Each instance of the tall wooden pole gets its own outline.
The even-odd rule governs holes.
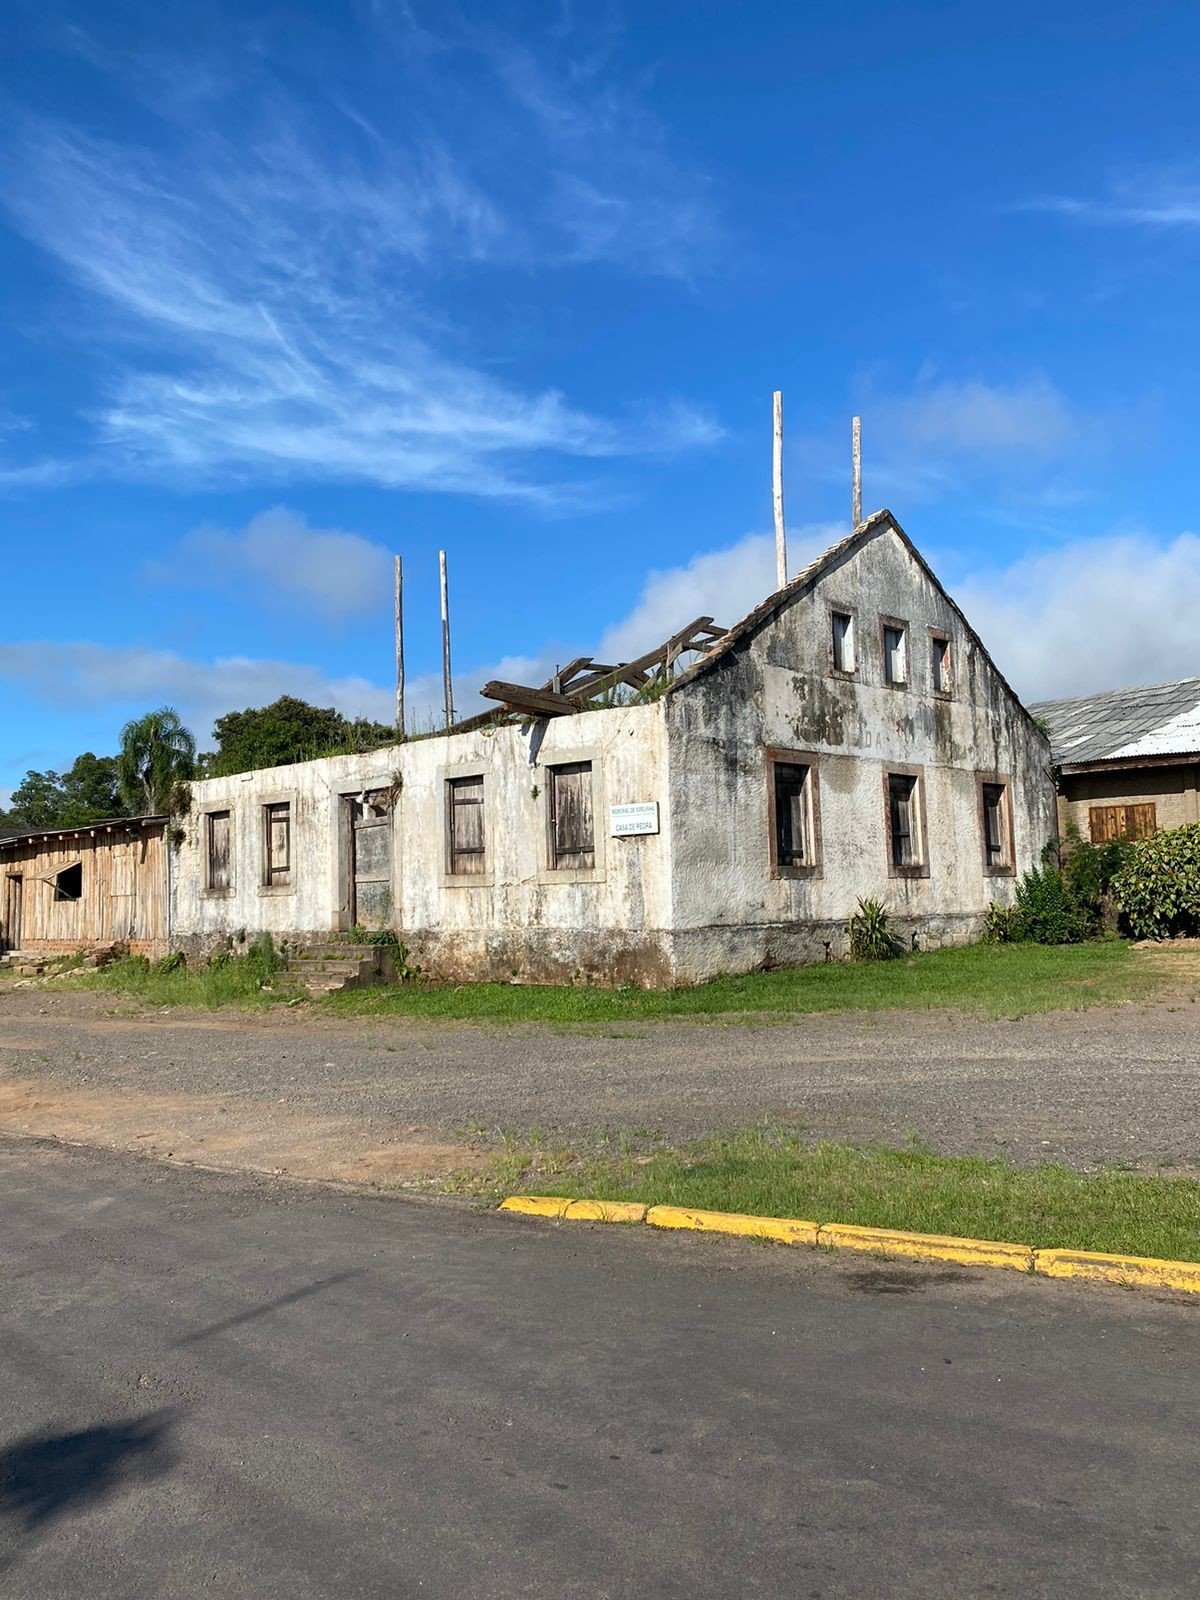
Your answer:
[[[776,391],[773,396],[773,497],[777,574],[777,588],[782,589],[788,581],[783,492],[783,458],[782,454],[783,434],[782,392]]]
[[[446,728],[452,726],[454,719],[452,692],[451,652],[446,551],[439,551],[443,661],[443,677]]]
[[[855,416],[852,420],[852,528],[856,528],[862,521],[862,473],[861,450],[861,417]]]
[[[402,559],[397,555],[394,562],[395,653],[396,659],[396,728],[399,739],[405,738],[405,683],[403,637]]]

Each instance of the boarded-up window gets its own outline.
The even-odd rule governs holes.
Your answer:
[[[1012,865],[1012,858],[1009,837],[1007,795],[1004,783],[984,782],[981,787],[982,815],[985,863],[990,869]]]
[[[1101,844],[1120,839],[1139,839],[1153,837],[1157,831],[1156,810],[1155,802],[1089,808],[1089,826],[1091,842]]]
[[[484,823],[484,780],[482,775],[450,779],[447,783],[447,817],[450,875],[482,875],[486,870],[486,853]]]
[[[595,863],[592,784],[592,766],[590,762],[582,762],[549,768],[550,846],[550,864],[554,869],[593,868]]]
[[[207,889],[217,892],[227,892],[231,885],[231,813],[227,810],[207,813]]]
[[[782,867],[800,867],[811,864],[811,855],[808,794],[809,767],[777,761],[774,765],[774,805],[775,855],[776,865]]]
[[[835,670],[849,674],[856,670],[856,664],[853,614],[835,611],[831,615],[831,631],[832,664]]]
[[[953,676],[951,646],[948,638],[936,635],[931,638],[931,679],[933,692],[943,694],[949,694],[953,685]]]
[[[890,685],[902,685],[908,682],[907,657],[907,627],[902,624],[890,624],[883,627],[883,646],[885,682]]]
[[[921,842],[918,809],[919,803],[917,778],[909,775],[888,774],[888,809],[890,857],[892,866],[898,869],[919,867],[921,863]]]
[[[289,802],[269,804],[264,809],[264,883],[268,886],[287,886],[291,879],[291,806]]]

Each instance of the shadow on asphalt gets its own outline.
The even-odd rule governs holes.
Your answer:
[[[55,1518],[84,1509],[118,1490],[159,1477],[175,1466],[175,1455],[171,1435],[175,1420],[175,1408],[164,1408],[150,1414],[67,1433],[41,1433],[24,1436],[0,1451],[0,1519],[11,1523],[18,1536],[30,1537]]]
[[[355,1268],[331,1275],[198,1329],[175,1340],[172,1348],[178,1348],[202,1341],[219,1333],[227,1331],[304,1299],[360,1275],[363,1269]]]

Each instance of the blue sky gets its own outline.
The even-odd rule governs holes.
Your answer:
[[[590,649],[629,654],[705,610],[731,622],[770,589],[770,391],[785,391],[787,505],[793,567],[841,534],[847,522],[849,417],[863,415],[866,508],[889,504],[962,602],[1019,690],[1031,698],[1199,673],[1200,543],[1193,534],[1200,150],[1180,71],[1200,54],[1200,8],[1177,4],[642,4],[180,3],[9,1],[0,123],[0,525],[6,600],[0,638],[0,797],[26,770],[113,748],[123,719],[164,701],[180,707],[205,743],[214,715],[290,692],[385,718],[391,705],[391,553],[406,559],[409,673],[419,708],[438,699],[437,548],[450,551],[459,707],[473,711],[485,675],[533,676]]]

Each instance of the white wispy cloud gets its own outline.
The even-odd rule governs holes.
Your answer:
[[[245,125],[235,141],[201,95],[189,99],[189,116],[160,122],[153,151],[43,118],[9,116],[0,143],[0,196],[17,226],[56,261],[63,275],[108,315],[77,323],[76,337],[100,334],[116,368],[95,417],[99,446],[91,468],[180,482],[321,478],[557,504],[581,502],[588,487],[571,481],[572,463],[702,446],[720,435],[719,424],[702,409],[672,398],[603,417],[560,394],[496,376],[506,349],[477,349],[439,293],[443,280],[521,266],[554,269],[605,261],[627,272],[688,274],[707,226],[701,185],[668,157],[658,125],[602,76],[571,79],[487,29],[457,32],[422,58],[418,109],[399,91],[381,125],[348,102],[332,113],[323,82],[302,111],[291,90],[267,76],[245,97]],[[491,62],[494,93],[464,106],[454,70],[464,48]]]
[[[1200,226],[1200,180],[1193,171],[1143,169],[1116,174],[1103,195],[1090,197],[1055,195],[1039,196],[1021,203],[1017,209],[1058,215],[1077,222],[1100,225],[1120,225],[1159,229],[1191,229]]]
[[[378,610],[392,602],[391,556],[383,546],[350,531],[312,528],[302,515],[277,506],[252,518],[244,528],[235,532],[204,524],[185,535],[168,559],[147,563],[147,575],[156,582],[197,587],[234,588],[263,601],[299,602],[306,610],[334,621]]]
[[[1018,693],[1026,700],[1046,699],[1200,675],[1195,619],[1200,613],[1200,536],[1186,531],[1166,542],[1139,531],[1079,539],[1042,554],[1029,555],[1007,566],[970,575],[955,586],[956,598]]]
[[[680,630],[698,616],[709,615],[721,626],[732,626],[776,589],[776,558],[774,534],[749,533],[730,547],[700,554],[685,565],[649,573],[631,613],[605,630],[595,655],[607,662],[631,659],[651,649]],[[848,532],[848,525],[812,522],[788,531],[789,574],[793,575]]]

